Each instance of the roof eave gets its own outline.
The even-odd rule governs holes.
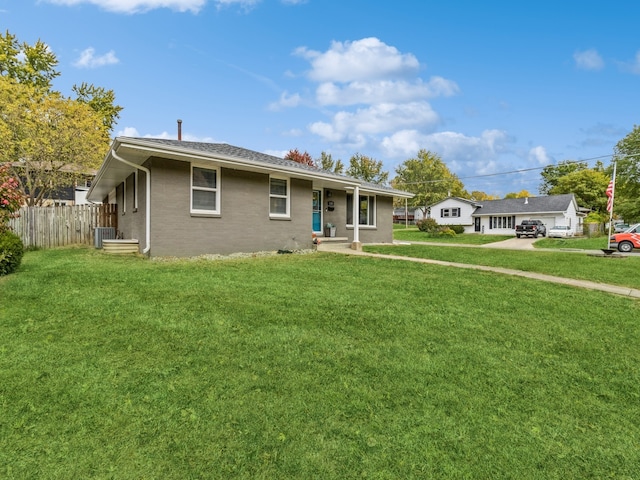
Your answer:
[[[196,152],[192,149],[166,145],[160,146],[155,143],[128,137],[119,137],[114,140],[110,149],[87,194],[87,199],[91,201],[100,202],[117,184],[99,188],[105,174],[117,160],[113,157],[112,152],[117,152],[122,148],[132,148],[139,152],[145,152],[145,155],[138,155],[128,160],[141,166],[149,157],[169,154],[173,159],[190,162],[196,161],[215,162],[222,166],[235,169],[242,169],[264,173],[272,173],[281,174],[345,188],[359,187],[363,191],[401,198],[413,198],[414,194],[393,189],[379,188],[367,184],[365,185],[359,180],[334,174],[330,172],[306,170],[302,167],[270,164],[245,158],[231,156],[218,153]]]

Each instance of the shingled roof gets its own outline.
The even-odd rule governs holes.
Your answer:
[[[573,194],[564,194],[562,195],[557,195],[522,198],[512,198],[497,200],[490,200],[479,202],[478,208],[474,211],[473,216],[490,215],[540,214],[545,214],[565,212],[571,203],[576,201]]]
[[[192,158],[215,161],[229,165],[233,168],[241,168],[283,173],[302,178],[312,178],[325,184],[345,187],[358,185],[362,191],[403,198],[412,198],[414,194],[382,185],[364,181],[293,161],[224,143],[212,143],[153,138],[127,137],[118,137],[114,141],[88,193],[88,198],[93,201],[99,201],[118,184],[122,182],[133,170],[133,163],[140,165],[150,156],[166,156],[188,161]],[[121,148],[128,152],[129,164],[123,165],[114,159]]]
[[[275,166],[285,167],[298,169],[310,172],[316,172],[321,171],[326,174],[333,175],[337,177],[344,178],[345,177],[332,172],[278,157],[239,147],[224,143],[211,143],[152,138],[135,138],[135,140],[147,142],[180,149],[185,149],[205,154],[208,156],[221,156],[246,160],[268,164]]]

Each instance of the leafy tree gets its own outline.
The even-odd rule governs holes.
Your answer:
[[[285,155],[284,159],[292,161],[313,167],[317,167],[314,161],[311,156],[308,152],[300,153],[298,149],[292,149]]]
[[[59,94],[52,92],[44,93],[29,85],[17,83],[4,77],[0,78],[0,161],[11,165],[12,175],[20,181],[20,188],[27,198],[28,205],[40,205],[58,188],[73,185],[75,181],[82,178],[99,166],[109,144],[109,135],[101,116],[84,103],[65,98]]]
[[[122,109],[122,107],[115,105],[115,95],[113,90],[106,90],[101,87],[96,87],[83,82],[80,86],[75,85],[71,88],[77,95],[77,100],[88,105],[97,113],[102,117],[104,126],[111,132],[116,122],[119,117],[119,113]]]
[[[605,194],[606,189],[610,179],[608,175],[603,171],[595,169],[587,169],[574,171],[557,179],[556,185],[549,192],[550,195],[573,193],[579,206],[588,207],[595,211],[602,213],[606,211],[606,206],[607,200]]]
[[[381,185],[386,185],[388,181],[388,172],[383,171],[383,161],[378,161],[367,156],[357,153],[350,158],[350,164],[346,172],[347,175],[364,181]]]
[[[50,91],[52,80],[61,74],[54,69],[58,63],[56,56],[45,43],[39,40],[34,45],[30,45],[25,42],[21,43],[7,30],[5,35],[0,34],[0,76],[5,76],[20,83],[33,85],[35,88]]]
[[[480,191],[472,191],[471,194],[471,199],[478,201],[491,200],[495,200],[499,199],[499,196],[495,195],[488,194],[484,192]]]
[[[504,198],[506,199],[521,198],[526,198],[535,196],[531,194],[526,190],[522,190],[519,192],[511,192],[506,194]]]
[[[320,159],[316,160],[316,164],[320,166],[323,170],[327,170],[337,174],[342,174],[344,170],[344,166],[343,162],[339,159],[334,161],[331,155],[324,152],[321,152]]]
[[[421,149],[415,158],[408,159],[396,168],[396,176],[393,182],[394,187],[410,192],[415,194],[410,206],[420,208],[425,216],[429,206],[450,196],[456,196],[465,198],[469,196],[465,190],[463,184],[457,176],[453,174],[438,155],[423,149]]]
[[[618,142],[614,150],[615,154],[613,160],[617,162],[616,186],[615,190],[614,211],[627,221],[632,222],[640,221],[640,126],[634,126],[633,130],[624,138]]]
[[[541,175],[543,180],[539,188],[539,193],[542,195],[548,195],[552,188],[556,186],[558,182],[558,179],[570,173],[581,170],[584,170],[588,168],[588,162],[579,162],[568,160],[559,162],[557,165],[551,165],[547,166],[542,170]]]
[[[55,54],[40,40],[33,46],[20,42],[7,31],[5,35],[0,35],[0,162],[9,162],[12,167],[12,172],[20,181],[20,187],[27,196],[29,205],[39,205],[55,190],[73,185],[74,181],[91,173],[99,164],[109,146],[111,132],[122,108],[116,105],[113,91],[86,84],[72,87],[78,99],[65,98],[61,93],[52,90],[52,80],[60,75],[55,69],[58,63]]]

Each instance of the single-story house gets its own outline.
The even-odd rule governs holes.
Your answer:
[[[312,232],[322,238],[327,223],[335,226],[335,235],[357,247],[363,243],[393,242],[393,198],[411,198],[413,194],[349,177],[232,145],[162,139],[118,137],[113,142],[86,196],[91,203],[117,203],[119,237],[139,240],[139,252],[153,256],[194,256],[208,254],[305,249],[313,246]]]
[[[574,233],[582,232],[582,220],[585,214],[580,212],[573,194],[556,195],[522,198],[512,198],[497,200],[474,201],[455,197],[451,197],[430,206],[430,218],[434,218],[440,225],[463,225],[466,233],[507,234],[513,234],[516,225],[526,219],[540,219],[549,229],[557,225],[565,225],[571,227]]]

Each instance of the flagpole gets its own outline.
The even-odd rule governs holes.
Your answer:
[[[608,209],[610,214],[609,221],[609,229],[608,236],[607,249],[610,249],[611,236],[612,232],[613,211],[615,192],[616,172],[617,162],[614,162],[613,176],[610,185],[610,193],[611,191],[610,200],[610,209]],[[609,193],[609,187],[606,192]]]

